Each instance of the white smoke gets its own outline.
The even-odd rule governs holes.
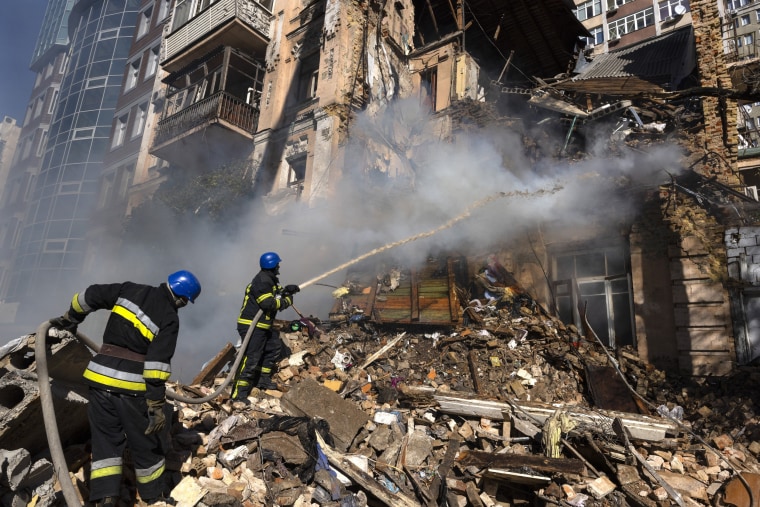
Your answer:
[[[327,319],[333,303],[332,288],[320,284],[339,286],[344,280],[345,270],[323,278],[323,274],[374,249],[420,235],[426,236],[388,252],[407,263],[421,263],[432,250],[480,251],[495,244],[509,245],[513,238],[542,222],[571,227],[587,222],[590,212],[614,222],[631,212],[632,203],[620,199],[621,181],[629,186],[649,186],[664,181],[667,171],[676,173],[680,154],[675,147],[662,146],[647,153],[628,152],[626,157],[599,157],[575,163],[546,159],[537,166],[525,156],[522,136],[511,130],[493,127],[443,140],[440,135],[440,123],[420,108],[414,100],[398,101],[376,116],[362,115],[352,125],[343,178],[330,199],[311,208],[297,207],[280,216],[264,216],[258,206],[241,214],[241,225],[235,234],[199,220],[190,232],[176,229],[168,219],[162,245],[143,245],[138,238],[127,238],[116,259],[103,259],[103,268],[84,275],[81,286],[70,288],[58,307],[40,313],[47,318],[64,312],[71,294],[89,284],[127,280],[158,285],[174,270],[189,269],[199,277],[204,288],[196,304],[180,310],[180,339],[173,364],[173,377],[187,383],[228,343],[237,343],[236,321],[246,286],[258,270],[258,258],[266,251],[276,251],[282,258],[280,280],[283,285],[319,279],[295,296],[295,306],[303,315]],[[92,318],[81,329],[98,342],[104,318]],[[299,318],[292,308],[277,316],[286,320]],[[375,181],[367,177],[367,168],[375,166]],[[380,161],[367,153],[386,153]],[[369,141],[376,151],[365,149]]]

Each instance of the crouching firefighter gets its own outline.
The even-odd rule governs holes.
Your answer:
[[[127,446],[133,459],[139,496],[147,504],[167,500],[171,485],[165,475],[165,457],[169,442],[169,430],[166,420],[171,418],[171,407],[165,404],[165,383],[169,378],[179,330],[178,309],[195,302],[201,291],[201,286],[194,274],[183,270],[169,275],[167,281],[156,287],[129,282],[91,285],[82,292],[74,294],[69,310],[62,316],[51,320],[51,326],[74,332],[88,314],[100,309],[111,310],[104,332],[101,349],[89,363],[83,375],[89,387],[88,414],[91,432],[92,456],[90,479],[90,502],[99,507],[109,507],[118,505],[121,483],[124,451]]]
[[[278,278],[281,259],[276,252],[266,252],[259,258],[260,269],[246,289],[237,324],[237,330],[243,341],[250,326],[254,326],[244,357],[238,369],[232,391],[233,405],[239,408],[249,403],[248,396],[254,387],[261,389],[279,389],[279,386],[270,379],[275,366],[282,356],[284,345],[277,330],[273,328],[273,323],[278,311],[282,311],[293,305],[293,295],[301,289],[296,285],[280,286]],[[254,325],[253,320],[260,309],[263,313]]]

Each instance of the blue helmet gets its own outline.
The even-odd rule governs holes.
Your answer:
[[[201,285],[198,279],[189,271],[185,270],[181,270],[168,275],[168,285],[173,294],[179,297],[185,297],[192,303],[194,303],[195,299],[201,294]]]
[[[273,252],[268,252],[263,254],[260,258],[260,265],[261,269],[272,269],[276,267],[281,261],[281,259],[277,253]]]

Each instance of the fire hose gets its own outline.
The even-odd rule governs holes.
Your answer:
[[[46,320],[37,329],[35,337],[35,357],[38,376],[39,389],[45,429],[55,473],[58,479],[67,507],[82,507],[72,480],[61,480],[70,476],[61,442],[54,408],[47,363],[46,337],[51,324]],[[196,398],[185,397],[167,389],[166,395],[170,399],[186,403],[197,404],[205,403],[219,396],[232,380],[241,362],[254,328],[263,313],[260,309],[249,326],[235,361],[224,381],[216,391],[204,397]],[[81,333],[77,332],[75,337],[95,352],[99,352],[100,346]]]

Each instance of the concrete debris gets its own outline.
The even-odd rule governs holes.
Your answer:
[[[542,310],[525,292],[468,302],[461,324],[422,330],[348,319],[336,323],[312,322],[321,332],[277,321],[291,354],[281,361],[276,375],[284,391],[252,391],[249,406],[234,409],[227,393],[202,404],[173,403],[175,414],[167,466],[174,485],[172,496],[181,506],[425,506],[513,506],[530,503],[563,505],[706,506],[729,504],[748,507],[760,498],[760,422],[755,403],[759,372],[739,368],[733,378],[677,378],[642,362],[630,347],[609,352]],[[34,335],[8,346],[0,360],[0,485],[2,506],[63,504],[46,448],[39,402],[32,348]],[[63,439],[70,471],[81,497],[87,499],[89,433],[80,428]],[[69,391],[78,392],[70,382],[90,353],[64,338],[51,346],[51,363],[60,355],[71,368],[58,367]],[[190,389],[201,396],[212,392],[222,383],[232,357],[227,343]],[[86,398],[65,396],[66,388],[57,393],[56,412],[72,424],[86,425]],[[143,505],[135,492],[134,475],[126,472],[120,505]],[[175,383],[169,387],[178,392],[184,387]]]

